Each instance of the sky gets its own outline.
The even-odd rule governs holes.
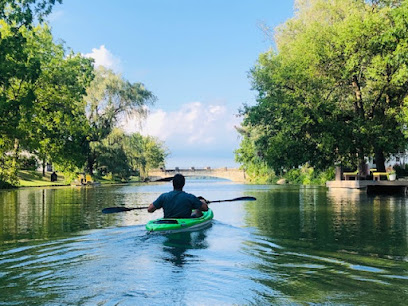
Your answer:
[[[156,103],[149,107],[149,116],[140,124],[137,119],[130,119],[121,123],[125,131],[154,136],[163,141],[170,153],[166,160],[166,168],[238,167],[234,160],[234,150],[239,149],[240,137],[235,128],[242,120],[238,114],[243,105],[255,105],[256,92],[251,89],[251,81],[248,74],[260,54],[270,49],[273,43],[260,28],[260,23],[274,28],[293,16],[294,0],[118,0],[63,0],[63,4],[57,4],[48,19],[56,42],[65,42],[66,47],[73,51],[95,59],[95,63],[112,69],[131,82],[140,82],[157,97]]]

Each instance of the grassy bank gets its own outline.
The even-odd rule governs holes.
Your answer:
[[[18,175],[19,179],[20,186],[18,187],[32,187],[55,186],[64,186],[69,185],[65,180],[65,178],[63,174],[59,173],[57,173],[57,181],[53,182],[51,182],[51,173],[46,171],[45,176],[42,176],[42,172],[26,170],[21,170]]]
[[[37,171],[24,170],[20,170],[18,175],[20,184],[19,187],[35,187],[58,186],[68,186],[72,183],[65,179],[64,173],[57,172],[57,181],[51,183],[51,172],[46,172],[44,177],[41,172]],[[122,183],[107,177],[104,177],[94,180],[102,184],[117,184]],[[132,177],[129,181],[124,183],[139,183],[141,178],[137,177]]]

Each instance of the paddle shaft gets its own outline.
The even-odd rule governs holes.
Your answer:
[[[149,207],[134,207],[130,208],[126,207],[110,207],[102,210],[102,213],[108,214],[113,213],[128,211],[135,210],[147,209]],[[223,200],[207,201],[207,204],[214,203],[223,202],[242,201],[253,201],[257,199],[254,197],[240,197],[238,198]]]
[[[211,203],[225,202],[240,201],[255,201],[256,199],[255,197],[245,196],[246,197],[242,197],[231,199],[223,200],[207,201],[208,204]]]

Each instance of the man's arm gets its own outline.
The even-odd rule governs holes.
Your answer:
[[[147,210],[149,213],[153,213],[156,209],[156,207],[152,204],[154,203],[151,203],[148,208]]]

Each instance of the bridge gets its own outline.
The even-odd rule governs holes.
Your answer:
[[[213,169],[209,167],[203,168],[198,168],[192,167],[188,169],[181,169],[177,167],[174,169],[158,169],[150,170],[148,175],[150,181],[164,180],[172,177],[176,174],[181,174],[187,177],[204,177],[221,178],[230,180],[236,182],[245,182],[246,178],[245,171],[240,169],[234,168],[226,168],[228,167],[220,168],[215,168]]]

